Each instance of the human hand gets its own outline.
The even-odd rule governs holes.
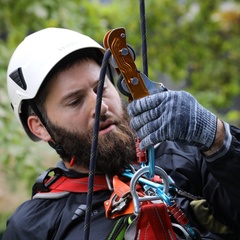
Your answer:
[[[190,94],[184,91],[166,91],[132,101],[128,106],[128,112],[131,118],[130,125],[136,131],[138,136],[141,140],[140,147],[142,149],[146,149],[158,143],[166,140],[175,141],[180,141],[185,144],[194,145],[200,148],[200,150],[205,151],[211,147],[215,137],[217,125],[217,117],[198,103],[196,99]]]

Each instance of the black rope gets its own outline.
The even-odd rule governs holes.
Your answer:
[[[140,0],[139,2],[140,8],[140,25],[141,29],[142,45],[142,56],[143,72],[147,77],[148,75],[148,64],[147,47],[147,43],[146,26],[145,8],[145,2],[144,0]]]
[[[87,240],[89,239],[90,230],[90,226],[92,207],[93,190],[94,184],[95,169],[97,158],[97,154],[98,136],[100,120],[100,115],[102,99],[103,90],[105,77],[107,69],[108,64],[108,60],[111,54],[110,50],[108,49],[105,53],[104,55],[100,73],[98,86],[95,113],[93,136],[91,150],[90,164],[89,168],[88,189],[86,207],[85,219],[84,226],[84,239]]]
[[[102,98],[104,82],[105,77],[108,65],[108,61],[111,55],[109,48],[104,55],[100,73],[97,95],[95,114],[94,129],[91,149],[91,153],[89,170],[88,187],[87,200],[86,205],[87,205],[86,209],[84,227],[84,240],[88,240],[90,233],[90,227],[92,207],[93,190],[94,184],[95,169],[97,158],[97,154],[98,136],[100,120],[100,114]],[[145,11],[145,4],[144,0],[140,0],[140,21],[141,25],[142,43],[142,51],[143,71],[145,75],[148,75],[148,70],[147,47],[146,30]]]

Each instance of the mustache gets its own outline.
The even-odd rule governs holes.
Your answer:
[[[99,120],[99,131],[103,128],[104,128],[110,125],[120,126],[121,125],[121,121],[120,120],[115,118],[115,117],[105,114],[106,115],[102,115],[98,118],[100,119],[95,119],[92,125],[88,131],[93,133],[94,128],[97,120],[98,122]]]
[[[111,118],[110,117],[110,116],[105,114],[104,115],[100,115],[100,122],[103,122]]]

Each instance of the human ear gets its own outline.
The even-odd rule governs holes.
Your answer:
[[[51,137],[47,130],[38,117],[34,115],[32,115],[28,117],[28,122],[27,120],[28,126],[31,132],[39,138],[47,142],[51,140]]]

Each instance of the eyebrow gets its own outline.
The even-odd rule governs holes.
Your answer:
[[[77,96],[80,97],[78,96],[82,96],[84,95],[84,91],[86,90],[83,89],[78,89],[69,93],[64,96],[63,97],[60,101],[62,103],[66,102],[68,100]],[[99,81],[99,79],[96,79],[92,84],[92,88],[98,87]],[[106,85],[106,80],[105,83]]]

